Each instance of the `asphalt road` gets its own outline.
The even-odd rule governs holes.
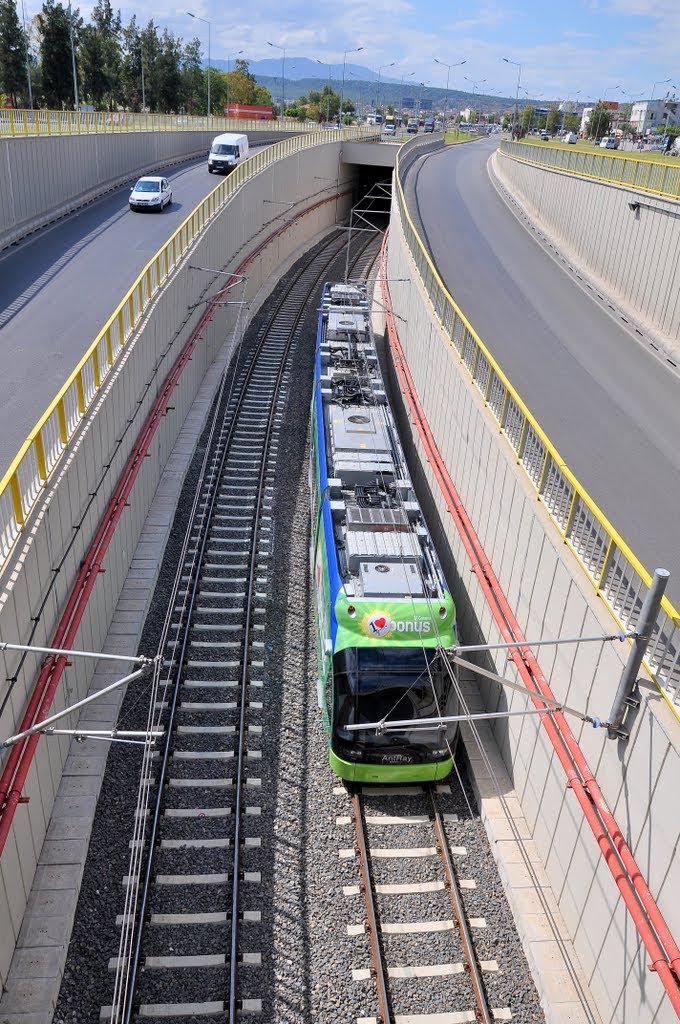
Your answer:
[[[129,185],[40,232],[26,242],[0,256],[0,393],[0,477],[4,474],[24,440],[143,268],[194,208],[221,180],[220,176],[208,174],[205,159],[155,172],[170,179],[174,202],[161,213],[131,213],[128,208]]]
[[[680,607],[680,556],[678,518],[680,507],[680,377],[652,354],[596,302],[562,266],[549,257],[508,208],[493,187],[485,165],[497,142],[485,140],[448,149],[416,162],[407,175],[409,206],[418,213],[423,235],[446,286],[499,363],[564,460],[647,569],[663,566],[672,572],[667,594]]]
[[[407,192],[444,281],[569,466],[646,567],[664,566],[672,572],[668,596],[680,606],[680,555],[676,517],[680,502],[680,380],[600,307],[544,251],[507,208],[492,186],[485,167],[496,140],[481,140],[417,161],[408,174]],[[166,171],[173,184],[173,206],[161,214],[131,214],[127,207],[128,188],[123,188],[0,257],[0,476],[5,471],[26,436],[140,271],[198,202],[218,183],[201,161]]]

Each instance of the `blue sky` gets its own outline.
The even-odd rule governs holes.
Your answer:
[[[383,68],[382,75],[396,81],[403,77],[441,87],[446,85],[447,69],[433,62],[435,57],[448,64],[466,60],[465,66],[450,69],[449,88],[472,90],[470,79],[477,83],[476,91],[515,97],[518,68],[502,61],[503,56],[521,64],[520,99],[526,99],[523,89],[540,101],[575,98],[581,103],[601,97],[629,101],[680,90],[680,3],[676,0],[513,0],[478,4],[446,0],[328,0],[314,2],[263,0],[247,3],[242,0],[186,0],[187,6],[161,0],[152,6],[154,21],[186,39],[199,35],[207,56],[207,26],[186,16],[187,9],[211,22],[211,56],[224,59],[243,49],[243,56],[255,60],[280,56],[266,41],[285,47],[287,64],[293,65],[296,57],[309,57],[336,64],[342,63],[344,51],[363,46],[361,53],[347,53],[347,62],[375,69],[395,61],[394,67]],[[135,12],[139,21],[149,20],[150,8],[113,0],[114,9],[120,7],[124,22]],[[28,17],[40,9],[37,0],[25,0]],[[93,3],[73,1],[87,17]]]

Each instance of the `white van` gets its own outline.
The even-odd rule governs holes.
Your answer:
[[[574,144],[577,142],[577,134],[573,132],[567,132],[562,139],[563,143]]]
[[[240,162],[248,157],[249,153],[248,135],[242,134],[227,133],[216,136],[213,142],[208,157],[208,169],[209,173],[217,172],[228,173]]]
[[[601,139],[600,144],[600,148],[613,149],[618,149],[618,140],[614,137],[610,137],[606,136]]]

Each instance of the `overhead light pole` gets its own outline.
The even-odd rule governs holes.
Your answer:
[[[430,79],[426,82],[420,82],[419,84],[418,105],[418,109],[416,113],[416,120],[419,121],[421,112],[422,90],[423,88],[430,84]]]
[[[328,124],[330,121],[330,105],[331,83],[331,73],[332,65],[325,62],[315,57],[316,62],[323,65],[328,67],[328,91],[326,99],[326,110],[327,114],[326,121]]]
[[[208,25],[208,56],[207,79],[207,103],[208,105],[207,114],[209,120],[212,114],[211,107],[211,30],[211,22],[201,17],[196,15],[191,12],[186,13],[195,20],[199,20]]]
[[[450,72],[452,68],[464,65],[468,62],[465,60],[452,64],[448,64],[436,58],[433,58],[435,62],[447,68],[446,95],[444,117],[444,125],[446,129],[448,118],[449,83]]]
[[[403,112],[404,110],[403,101],[405,98],[403,95],[404,87],[404,83],[406,78],[415,77],[415,72],[413,71],[408,74],[401,77],[402,105],[400,108],[400,111],[403,119]]]
[[[142,100],[142,113],[146,113],[145,94],[144,64],[144,54],[143,39],[140,32],[140,64],[141,78]]]
[[[503,56],[502,60],[507,63],[517,66],[518,72],[516,91],[516,97],[514,114],[513,125],[513,137],[515,137],[517,133],[518,107],[518,100],[521,77],[521,73],[522,67],[521,63],[517,62]]]
[[[659,81],[653,83],[652,91],[650,101],[650,107],[651,109],[654,99],[654,93],[657,85],[662,84],[667,84],[671,83],[672,79],[671,78]],[[643,127],[643,133],[646,126],[646,124]],[[646,122],[646,117],[644,121]]]
[[[24,0],[22,0],[22,16],[24,36],[27,78],[29,101],[29,109],[33,110],[33,105],[32,86],[30,68],[30,60],[28,40],[28,34],[26,28],[26,22]]]
[[[475,81],[470,78],[463,76],[465,80],[471,83],[473,87],[473,95],[474,113],[476,118],[477,113],[476,106],[476,87],[482,84],[487,81],[486,79]]]
[[[286,51],[284,47],[268,41],[268,45],[274,48],[279,48],[282,52],[282,106],[281,113],[282,119],[285,115],[285,61]]]
[[[73,21],[71,3],[69,0],[68,9],[70,43],[72,62],[72,68],[74,95],[74,108],[76,112],[79,110],[79,102],[75,51],[73,33]]]
[[[379,66],[378,73],[377,87],[376,98],[376,113],[380,105],[380,87],[381,71],[385,68],[391,67],[395,65],[395,61],[381,66]]]
[[[227,117],[229,117],[230,93],[230,81],[229,77],[230,73],[230,62],[232,57],[237,57],[245,51],[242,49],[231,55],[228,53],[227,62],[228,67],[227,70],[226,97],[227,103]]]
[[[354,48],[344,51],[343,58],[343,73],[342,78],[341,99],[338,124],[340,128],[342,124],[344,98],[344,89],[346,65],[346,57],[348,53],[359,52],[365,48],[361,45],[360,47]]]

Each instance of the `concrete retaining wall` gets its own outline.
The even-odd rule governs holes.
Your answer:
[[[587,272],[628,314],[631,320],[674,341],[680,340],[680,291],[677,286],[680,267],[680,203],[623,186],[581,178],[576,175],[522,163],[498,150],[493,159],[494,170],[513,196],[567,258]],[[631,210],[629,203],[639,204],[639,209]]]
[[[277,162],[249,181],[204,232],[152,306],[121,358],[97,407],[73,443],[58,477],[26,530],[25,542],[0,584],[0,638],[6,642],[47,646],[97,525],[165,376],[193,331],[205,306],[190,313],[189,307],[218,290],[225,280],[187,269],[187,263],[232,271],[284,222],[279,207],[263,201],[286,198],[297,214],[316,205],[306,216],[298,217],[248,266],[246,286],[235,297],[254,303],[245,320],[255,313],[254,304],[267,293],[287,262],[348,213],[349,198],[335,199],[335,187],[319,189],[319,183],[337,178],[340,143],[331,143]],[[163,417],[105,560],[105,573],[95,587],[74,648],[100,651],[160,474],[204,375],[222,344],[231,344],[238,306],[221,306],[205,330],[174,393],[171,410]],[[4,984],[69,746],[67,738],[41,738],[23,791],[29,802],[20,804],[0,864],[0,980]],[[0,738],[15,732],[39,669],[40,656],[6,652],[0,656]],[[96,662],[74,659],[58,690],[52,710],[59,710],[85,696]],[[71,717],[62,726],[75,727]]]
[[[3,183],[0,193],[0,249],[142,174],[206,155],[216,132],[212,131],[149,132],[0,139],[0,179]],[[250,134],[258,144],[267,144],[286,138],[286,134],[262,131]]]
[[[592,598],[589,584],[553,529],[545,510],[517,469],[514,457],[444,333],[435,325],[430,304],[404,243],[397,208],[392,206],[388,276],[401,344],[436,441],[490,562],[528,639],[601,635],[617,630],[613,621]],[[554,753],[546,733],[535,716],[499,720],[494,727],[495,736],[603,1020],[615,1024],[669,1024],[677,1019],[657,978],[648,971],[648,959]],[[680,736],[677,722],[653,685],[642,682],[642,703],[627,744],[608,741],[605,729],[594,730],[574,719],[569,722],[672,931],[680,935],[680,862],[676,853],[680,839],[677,786],[680,769]],[[401,408],[401,426],[422,468],[417,483],[429,506],[428,518],[458,604],[463,642],[502,642],[409,415]],[[617,642],[543,648],[538,661],[559,699],[589,714],[607,717],[629,648]],[[527,702],[516,693],[479,680],[488,710],[524,708]],[[504,656],[497,654],[486,666],[509,678],[517,678]],[[531,961],[542,937],[524,933],[525,948]]]

